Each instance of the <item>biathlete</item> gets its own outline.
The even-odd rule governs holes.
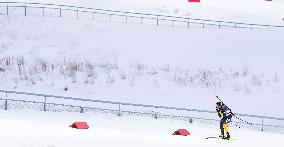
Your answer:
[[[228,139],[229,141],[230,137],[229,128],[228,123],[231,122],[232,116],[231,108],[230,110],[226,105],[221,102],[217,102],[216,105],[216,110],[218,114],[218,115],[221,119],[220,121],[220,125],[221,135],[219,137],[223,139]],[[224,132],[226,132],[226,136],[225,137]]]

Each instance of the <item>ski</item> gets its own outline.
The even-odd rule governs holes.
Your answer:
[[[221,137],[217,137],[212,136],[204,138],[207,139],[215,139],[228,140],[238,140],[234,138],[226,139],[222,139]]]
[[[216,139],[220,137],[206,137],[208,138],[204,138],[207,139]]]

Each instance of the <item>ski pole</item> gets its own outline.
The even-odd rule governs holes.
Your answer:
[[[217,99],[224,104],[222,100],[217,96],[216,97]]]
[[[232,122],[236,127],[241,128],[237,123]]]
[[[250,125],[254,125],[253,124],[246,121],[234,115],[234,117],[241,121],[246,123]]]

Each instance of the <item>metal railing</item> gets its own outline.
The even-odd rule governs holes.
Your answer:
[[[75,6],[67,5],[63,5],[43,3],[35,3],[13,2],[0,2],[0,8],[2,8],[2,15],[10,15],[10,13],[12,8],[22,8],[25,16],[29,16],[28,9],[41,9],[41,12],[35,12],[42,16],[46,16],[49,10],[56,10],[56,17],[64,17],[63,11],[66,12],[66,11],[71,12],[75,12],[75,18],[79,19],[83,12],[85,14],[90,14],[89,18],[94,20],[96,15],[107,15],[109,20],[112,20],[112,17],[124,17],[122,18],[124,22],[130,22],[129,19],[132,18],[136,18],[136,23],[147,24],[147,20],[153,21],[150,23],[159,26],[164,25],[169,26],[169,25],[173,27],[177,26],[181,26],[189,28],[196,26],[204,28],[206,27],[213,26],[219,28],[240,28],[257,29],[264,28],[268,29],[273,28],[284,28],[284,26],[275,25],[259,24],[249,23],[237,22],[217,20],[204,19],[200,19],[187,17],[181,17],[165,15],[142,13],[131,12],[125,11],[121,11],[105,9],[94,8]]]
[[[83,113],[89,110],[104,111],[110,111],[120,116],[124,114],[132,113],[143,114],[153,115],[156,119],[159,118],[169,117],[175,119],[184,119],[190,122],[193,120],[203,120],[217,123],[219,120],[213,119],[216,118],[216,112],[207,110],[195,109],[183,108],[164,106],[127,103],[100,100],[79,98],[59,96],[42,94],[31,93],[12,91],[0,90],[0,101],[4,101],[3,108],[8,111],[9,107],[9,103],[15,102],[26,103],[33,103],[38,105],[42,111],[52,111],[50,106],[69,107],[81,113]],[[255,119],[261,120],[261,123],[252,123],[255,127],[255,129],[263,131],[272,128],[280,133],[284,133],[284,118],[274,117],[255,115],[235,113],[235,115],[244,117],[248,119],[255,118],[253,121],[257,120]],[[268,120],[276,121],[283,123],[283,125],[279,125],[272,123],[268,124]],[[248,125],[243,122],[239,122],[235,121],[234,123],[241,126]],[[103,106],[99,106],[99,104],[107,104],[107,107]],[[186,113],[178,113],[181,112],[189,112],[192,114]],[[267,121],[264,125],[264,119]],[[132,108],[126,108],[130,106]],[[31,97],[36,97],[34,99]],[[139,107],[141,109],[136,109]]]

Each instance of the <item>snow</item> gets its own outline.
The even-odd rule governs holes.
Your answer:
[[[249,0],[251,1],[243,0],[204,0],[200,3],[190,3],[186,0],[130,0],[66,0],[19,0],[17,1],[30,2],[38,2],[51,3],[62,4],[100,8],[118,10],[138,12],[158,14],[172,15],[177,16],[184,16],[194,18],[212,19],[232,21],[236,21],[252,23],[263,23],[283,25],[284,4],[282,0],[274,0],[270,2],[263,0]]]
[[[165,147],[178,146],[216,147],[221,145],[234,147],[251,145],[261,147],[268,146],[266,145],[277,146],[283,144],[283,134],[274,134],[235,128],[231,129],[232,138],[237,139],[235,140],[228,141],[216,139],[206,140],[205,138],[209,136],[216,136],[218,131],[218,127],[208,124],[204,124],[190,123],[178,120],[164,119],[155,119],[150,117],[132,116],[118,116],[111,114],[104,114],[98,113],[94,114],[86,113],[82,114],[78,113],[62,112],[58,113],[50,112],[44,112],[25,110],[17,111],[13,110],[5,111],[1,110],[0,117],[1,119],[0,124],[1,132],[0,136],[1,140],[1,146],[10,147],[74,147],[79,146],[86,147],[91,145],[109,147],[126,146],[124,147],[133,146],[141,147],[148,146],[161,146]],[[88,130],[79,130],[67,127],[75,121],[87,121],[90,127]],[[189,136],[175,136],[171,135],[176,129],[185,128],[192,134]]]
[[[283,84],[282,80],[283,70],[281,66],[283,59],[282,41],[283,31],[278,30],[206,29],[195,29],[158,27],[128,24],[85,21],[51,18],[43,18],[37,19],[31,18],[3,19],[1,34],[10,34],[1,37],[2,46],[1,57],[23,57],[26,63],[25,72],[31,76],[27,77],[15,74],[19,68],[12,68],[11,75],[3,75],[1,89],[22,91],[88,98],[126,102],[206,109],[214,109],[215,94],[221,96],[236,112],[283,117],[282,110],[282,103],[283,92],[281,88]],[[217,75],[216,80],[221,79],[220,83],[208,88],[201,88],[207,85],[199,82],[184,84],[176,78],[188,79],[187,75],[179,71],[190,70],[192,76],[198,75],[199,70],[208,70],[212,72],[222,73],[220,68],[229,76],[235,70],[240,73],[248,71],[248,76],[227,79],[226,75]],[[63,76],[60,72],[61,65],[74,61],[94,64],[95,72],[94,78],[86,77],[87,72],[77,72],[75,77],[69,74]],[[42,63],[59,65],[55,71],[34,73],[34,64],[37,63],[40,69]],[[261,109],[267,105],[274,105],[275,109]],[[255,103],[255,109],[251,109],[250,103]],[[240,102],[246,102],[242,107],[238,107]],[[69,90],[67,92],[63,91],[66,86]],[[154,70],[158,74],[150,74]]]
[[[190,108],[197,109],[215,110],[216,95],[220,96],[236,113],[244,113],[280,117],[284,117],[283,82],[284,71],[282,67],[283,60],[283,29],[241,29],[210,27],[205,28],[195,27],[189,29],[185,27],[176,27],[156,26],[155,21],[145,25],[125,23],[119,18],[112,17],[111,23],[108,16],[98,18],[93,21],[85,16],[81,15],[79,20],[69,17],[58,18],[54,17],[38,17],[30,16],[38,11],[28,11],[28,17],[23,17],[21,10],[11,9],[10,17],[0,15],[0,89],[29,92],[103,100]],[[110,114],[99,114],[64,112],[57,113],[26,110],[12,110],[6,111],[1,110],[0,117],[1,131],[0,138],[4,141],[0,146],[36,146],[52,147],[57,146],[110,146],[186,146],[194,145],[203,147],[224,145],[237,146],[252,145],[260,147],[270,145],[279,146],[284,135],[244,129],[232,128],[232,135],[238,139],[233,141],[213,140],[204,140],[209,136],[216,136],[219,131],[217,124],[190,123],[183,121],[166,118],[156,120],[150,117],[139,116],[124,116],[120,117]],[[39,2],[52,3],[118,10],[199,18],[263,24],[283,25],[283,1],[277,0],[270,2],[258,0],[231,0],[204,0],[199,4],[190,4],[186,1],[160,0],[153,1],[147,0],[142,1],[112,0],[18,0],[26,2]],[[88,121],[92,127],[88,130],[76,130],[67,127],[74,121]],[[187,137],[171,136],[172,132],[179,128],[186,128],[193,134]],[[9,98],[32,100],[38,100],[38,97],[31,97],[8,95]],[[252,123],[260,123],[261,119],[254,119]],[[283,121],[279,121],[278,123],[283,125]],[[4,12],[2,7],[0,13]],[[66,101],[57,101],[61,103]]]

